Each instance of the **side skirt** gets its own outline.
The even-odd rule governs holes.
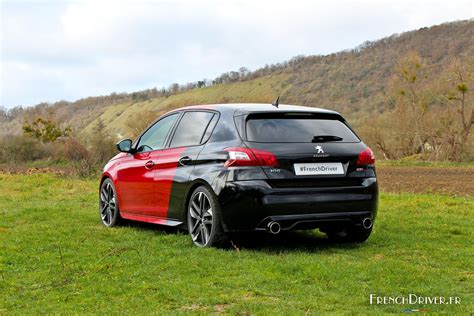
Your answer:
[[[151,216],[139,215],[130,213],[120,212],[120,216],[125,219],[149,223],[175,227],[183,224],[183,222],[169,219]]]

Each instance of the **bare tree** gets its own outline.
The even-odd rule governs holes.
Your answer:
[[[472,104],[472,93],[467,84],[473,82],[472,73],[470,70],[474,66],[467,62],[463,64],[458,60],[454,60],[452,68],[452,84],[454,88],[445,98],[447,105],[454,108],[459,115],[461,126],[460,136],[457,142],[454,139],[454,134],[452,144],[453,150],[456,160],[461,160],[474,122],[474,108]]]
[[[410,109],[411,113],[411,117],[414,125],[415,131],[413,146],[413,153],[425,152],[425,143],[428,136],[421,130],[421,121],[426,113],[428,112],[429,104],[426,95],[426,91],[423,86],[424,81],[428,78],[428,67],[418,53],[411,53],[407,55],[398,63],[396,76],[398,80],[399,98],[398,97],[399,105],[402,107],[407,105]]]

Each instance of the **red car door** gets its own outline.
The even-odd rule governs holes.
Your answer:
[[[159,216],[157,209],[157,198],[155,178],[155,174],[157,165],[160,160],[160,156],[168,135],[180,114],[181,113],[177,112],[162,118],[146,130],[140,137],[136,146],[136,153],[127,155],[120,163],[117,173],[117,188],[119,195],[119,206],[125,218],[128,213],[138,215],[148,215]]]
[[[154,162],[160,150],[145,152],[126,156],[120,163],[117,174],[119,182],[118,188],[120,197],[119,204],[123,213],[146,214],[154,211],[156,207],[156,196],[154,190],[154,175],[155,173]]]

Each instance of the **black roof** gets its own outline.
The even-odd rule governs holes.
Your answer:
[[[278,108],[269,103],[268,104],[260,103],[231,103],[227,104],[215,104],[197,105],[189,106],[182,108],[174,110],[176,111],[186,109],[214,109],[220,111],[233,111],[235,115],[241,115],[250,113],[273,112],[308,112],[340,115],[338,112],[321,108],[301,106],[281,104],[278,107]]]

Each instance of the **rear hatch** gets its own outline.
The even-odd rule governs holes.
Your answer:
[[[366,148],[365,146],[340,115],[335,114],[304,112],[293,113],[289,112],[280,112],[276,113],[257,113],[249,114],[241,124],[243,128],[242,132],[245,145],[253,150],[273,153],[278,163],[274,166],[261,166],[269,179],[269,183],[274,187],[327,187],[360,185],[367,166],[360,165],[359,156]]]

